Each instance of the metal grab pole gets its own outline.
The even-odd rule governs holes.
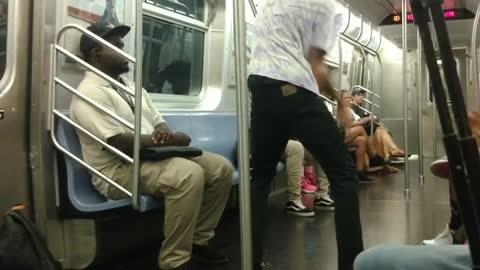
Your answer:
[[[136,41],[135,52],[136,57],[135,68],[135,105],[134,145],[134,168],[132,198],[132,205],[134,209],[139,209],[139,191],[140,169],[140,138],[141,134],[142,100],[142,76],[143,40],[143,1],[135,1],[136,5],[135,14]]]
[[[477,40],[478,28],[480,20],[480,4],[479,4],[476,12],[475,19],[473,25],[473,30],[471,42],[471,52],[473,63],[473,71],[474,90],[476,94],[477,110],[480,110],[480,106],[479,77],[478,68],[477,47]]]
[[[240,178],[239,188],[240,194],[240,216],[241,238],[242,270],[252,270],[251,218],[250,197],[250,176],[249,153],[249,142],[248,123],[249,119],[248,110],[248,93],[246,80],[247,76],[246,63],[246,51],[245,12],[244,1],[233,1],[235,54],[236,62],[236,80],[237,90],[236,94],[237,102],[238,145],[238,155]]]
[[[404,146],[405,156],[404,154],[405,162],[405,166],[404,170],[405,176],[404,181],[405,193],[407,197],[410,192],[409,170],[408,151],[408,104],[407,81],[407,48],[407,0],[402,0],[402,43],[403,55],[402,78],[403,106],[403,115],[404,119],[403,123],[404,127]]]
[[[433,150],[432,155],[433,153],[433,159],[437,159],[438,158],[437,145],[437,114],[436,103],[435,99],[433,99],[432,106],[432,120],[433,138]]]
[[[418,123],[418,149],[419,155],[418,153],[419,159],[419,179],[422,186],[424,183],[424,172],[423,149],[423,127],[422,106],[423,105],[422,98],[423,83],[422,76],[422,71],[423,67],[422,60],[422,46],[420,32],[421,31],[417,30],[417,101]]]
[[[383,79],[384,81],[383,73],[384,75],[383,68],[383,63],[381,58],[377,51],[375,51],[375,54],[379,63],[380,83],[380,87],[379,88],[380,90],[378,95],[377,96],[377,97],[378,102],[376,103],[380,105],[379,112],[379,117],[381,118],[383,114],[382,107],[382,98],[384,93],[384,89],[383,88],[384,84]]]
[[[340,89],[342,89],[342,85],[343,67],[343,57],[342,42],[341,35],[339,32],[338,36],[338,40],[339,56],[339,60],[338,79],[337,87]]]

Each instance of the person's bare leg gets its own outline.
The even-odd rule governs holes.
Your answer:
[[[365,157],[367,150],[367,141],[366,137],[361,136],[357,136],[353,141],[352,144],[358,147],[356,148],[355,152],[356,158],[356,167],[358,171],[364,171],[366,170]]]
[[[393,139],[386,129],[381,127],[380,127],[378,128],[377,128],[376,132],[382,141],[387,145],[388,149],[390,149],[390,154],[396,156],[402,156],[404,155],[404,151],[397,146],[393,140]]]

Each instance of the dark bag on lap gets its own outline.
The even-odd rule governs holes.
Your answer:
[[[194,147],[186,146],[185,147],[181,146],[169,146],[165,147],[153,147],[142,149],[140,152],[140,159],[145,160],[158,161],[174,157],[190,158],[200,156],[204,153],[202,150]]]

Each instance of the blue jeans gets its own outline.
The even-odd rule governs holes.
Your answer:
[[[381,246],[369,249],[359,255],[355,261],[354,270],[428,270],[432,269],[439,270],[470,270],[472,267],[472,263],[469,250],[467,245],[430,246],[409,246],[398,245],[394,246]]]

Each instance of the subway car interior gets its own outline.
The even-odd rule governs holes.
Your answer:
[[[229,258],[229,263],[213,266],[192,262],[190,269],[212,269],[251,270],[252,225],[251,216],[250,154],[249,137],[250,96],[247,84],[247,75],[257,19],[273,0],[0,0],[0,213],[5,213],[15,205],[26,204],[24,214],[36,225],[54,257],[64,269],[164,269],[161,252],[166,222],[165,209],[174,205],[162,196],[175,187],[156,183],[157,193],[147,192],[142,174],[141,140],[144,135],[145,110],[159,112],[172,132],[184,132],[191,147],[216,154],[232,168],[232,184],[221,192],[227,198],[215,229],[215,235],[209,243]],[[345,117],[362,123],[365,146],[345,136],[345,143],[359,175],[358,193],[364,249],[386,244],[422,246],[464,244],[467,240],[463,228],[451,228],[452,205],[447,165],[442,128],[422,42],[409,0],[317,0],[333,5],[337,16],[333,47],[326,53],[324,64],[332,92],[320,90],[320,95],[344,134],[348,134]],[[265,232],[264,259],[271,269],[338,269],[335,221],[335,199],[328,187],[329,181],[313,157],[301,154],[299,172],[291,168],[296,150],[288,151],[290,142],[300,144],[291,138],[278,164],[268,201],[269,226]],[[480,121],[474,122],[480,109],[478,26],[480,19],[480,0],[443,0],[441,6],[469,119],[474,136],[480,136]],[[131,133],[131,155],[115,147],[107,137],[103,138],[76,120],[100,116],[108,120],[88,122],[114,124]],[[88,97],[85,82],[88,78],[116,91],[131,107],[126,107],[128,119],[103,106],[104,102]],[[108,151],[127,168],[129,185],[115,181],[119,168],[114,174],[99,167],[95,159],[85,157],[86,141],[96,145],[99,154]],[[97,45],[109,48],[110,53],[122,58],[125,82],[120,82],[93,64],[91,55]],[[109,29],[126,26],[131,28],[121,35],[121,44],[114,44],[90,25],[104,24]],[[74,101],[89,105],[96,113],[73,114]],[[432,34],[436,65],[442,67],[441,44]],[[169,230],[180,230],[179,224],[168,224]],[[94,43],[85,54],[86,39]],[[442,73],[442,85],[447,86],[446,77],[452,75]],[[162,167],[161,174],[173,169],[171,165]],[[178,207],[174,215],[182,215],[186,210]],[[150,98],[130,99],[143,94]],[[213,209],[206,218],[214,219]],[[452,101],[448,99],[448,108],[452,110]],[[300,143],[301,153],[307,152]]]

